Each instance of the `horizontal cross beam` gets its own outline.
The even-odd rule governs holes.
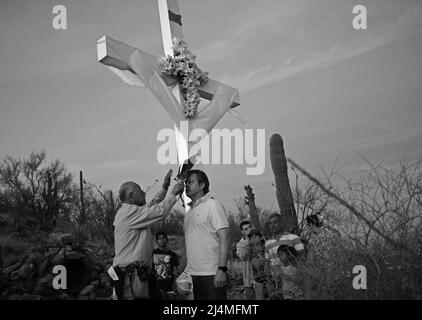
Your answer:
[[[129,65],[130,57],[135,50],[137,50],[145,54],[150,62],[158,67],[160,59],[153,55],[128,45],[122,42],[105,35],[98,40],[97,41],[97,55],[98,61],[106,65],[111,66],[124,71],[129,71],[134,74],[135,74],[134,70]],[[220,82],[219,82],[209,77],[208,82],[198,87],[198,92],[201,98],[208,100],[212,100],[213,97]],[[230,108],[234,108],[240,105],[240,101],[237,97]]]

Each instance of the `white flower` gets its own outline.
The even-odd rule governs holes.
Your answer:
[[[160,70],[163,75],[171,77],[177,80],[180,84],[184,93],[184,116],[187,118],[194,118],[197,113],[197,109],[200,102],[200,97],[197,88],[208,80],[208,73],[202,72],[196,64],[196,55],[191,52],[184,41],[177,38],[173,38],[173,48],[174,56],[164,56],[160,58]]]

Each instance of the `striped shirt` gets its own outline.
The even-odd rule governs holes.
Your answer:
[[[281,264],[281,263],[278,257],[277,250],[280,245],[288,245],[293,247],[298,252],[304,250],[304,246],[300,239],[297,235],[291,233],[285,232],[270,239],[266,241],[265,246],[265,259],[269,259],[271,266],[277,266]]]

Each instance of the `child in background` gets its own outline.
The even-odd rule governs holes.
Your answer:
[[[282,282],[283,278],[281,269],[282,265],[277,253],[277,249],[282,245],[290,246],[295,249],[296,254],[299,261],[303,260],[305,256],[304,246],[298,235],[287,231],[284,225],[282,216],[278,213],[274,213],[267,219],[267,227],[272,236],[265,242],[265,255],[267,268],[271,273],[266,282],[268,285],[272,284],[273,286],[269,291],[271,301],[272,300],[278,300],[283,299],[282,288]]]
[[[168,239],[166,233],[162,232],[158,232],[156,235],[156,240],[158,248],[153,250],[153,268],[159,287],[164,299],[168,300],[174,297],[176,294],[173,288],[175,277],[175,269],[179,264],[177,256],[173,251],[167,249],[167,243]]]
[[[236,254],[242,261],[242,274],[246,297],[247,300],[251,300],[255,299],[255,295],[252,286],[253,277],[249,254],[249,234],[253,228],[249,220],[245,220],[240,223],[240,230],[242,237],[236,245]]]
[[[250,262],[252,270],[252,286],[254,290],[256,300],[264,300],[264,287],[266,279],[265,260],[265,240],[261,233],[256,230],[252,230],[248,235],[249,241],[249,254]]]
[[[293,246],[286,245],[280,245],[277,250],[277,254],[281,263],[280,267],[281,269],[282,286],[283,300],[300,300],[302,297],[302,293],[300,289],[296,284],[297,280],[297,253]]]

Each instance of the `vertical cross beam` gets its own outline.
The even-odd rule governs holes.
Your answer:
[[[177,0],[158,0],[159,13],[164,51],[164,55],[174,55],[173,46],[173,39],[176,38],[183,41],[182,21]],[[177,145],[179,164],[183,165],[184,160],[188,159],[189,155],[189,133],[187,124],[185,130],[181,129],[181,124],[174,123],[175,135]],[[180,85],[178,85],[171,91],[182,107],[184,103]],[[183,195],[183,199],[186,205],[188,199],[184,191]],[[188,208],[185,204],[185,210],[188,211]],[[188,119],[186,119],[186,124],[188,123]]]
[[[177,37],[178,39],[183,40],[182,22],[178,4],[177,0],[158,0],[159,13],[164,51],[165,55],[173,55],[173,48],[172,50],[173,42],[173,38]]]
[[[173,56],[173,39],[177,38],[182,41],[183,37],[181,17],[177,0],[158,0],[159,13],[164,51],[165,55],[169,55]],[[184,160],[188,158],[188,143],[189,133],[184,130],[180,130],[181,128],[176,124],[174,124],[178,153],[179,163],[182,165]],[[174,88],[172,92],[180,104],[183,105],[183,101],[180,84]]]

